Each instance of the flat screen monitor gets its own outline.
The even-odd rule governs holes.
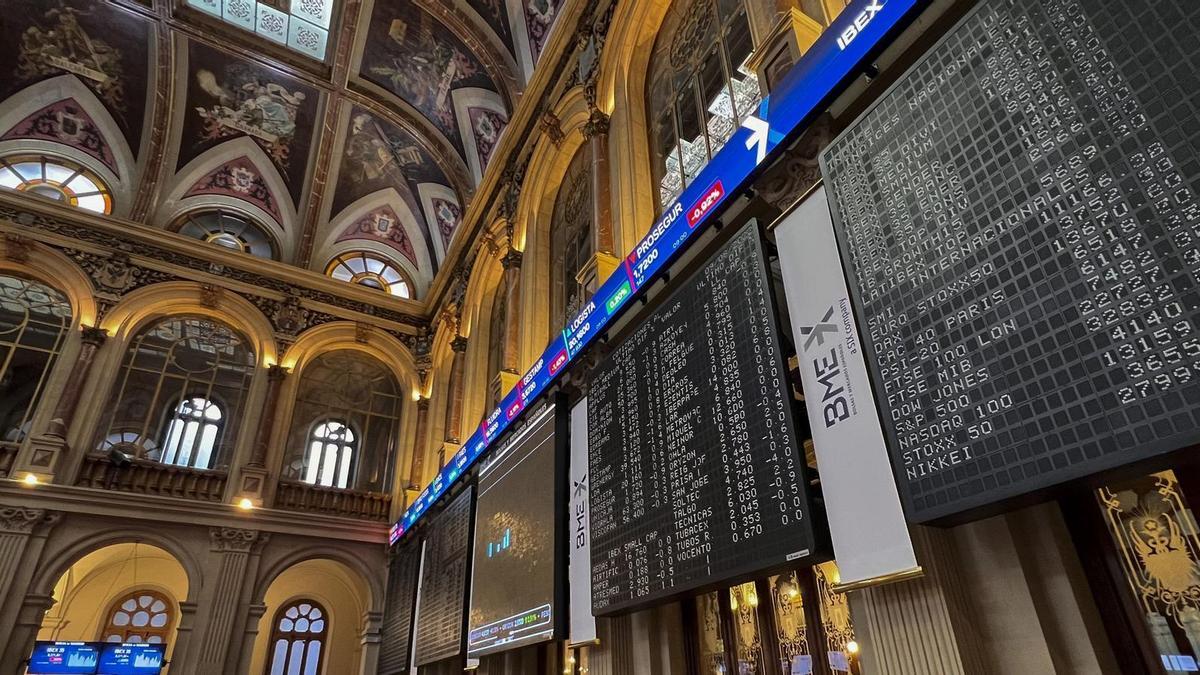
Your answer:
[[[165,664],[165,644],[127,643],[106,643],[103,647],[97,671],[98,675],[159,675]]]
[[[559,486],[558,407],[551,405],[530,417],[530,421],[504,442],[483,462],[479,473],[468,642],[468,656],[481,656],[553,639],[557,615],[556,594],[560,561],[557,510],[566,506],[555,501]]]
[[[102,644],[94,642],[44,641],[37,641],[29,661],[27,672],[34,675],[95,675],[99,664]]]

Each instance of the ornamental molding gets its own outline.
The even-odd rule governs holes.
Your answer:
[[[46,510],[20,507],[5,507],[0,509],[0,532],[19,534],[31,534],[36,526],[41,522],[55,523],[61,518],[61,514],[47,512]]]
[[[211,551],[223,553],[227,552],[248,553],[256,543],[264,543],[269,540],[271,534],[247,529],[220,527],[209,528]]]

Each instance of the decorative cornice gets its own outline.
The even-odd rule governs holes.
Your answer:
[[[4,257],[9,260],[18,263],[27,263],[35,243],[32,239],[14,234],[4,234]]]

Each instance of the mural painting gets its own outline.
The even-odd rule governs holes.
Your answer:
[[[5,0],[3,7],[5,20],[0,22],[0,63],[6,64],[4,77],[0,77],[0,98],[4,99],[37,82],[64,75],[74,76],[95,94],[113,117],[135,153],[139,150],[146,113],[150,47],[153,36],[151,24],[141,17],[111,5],[93,0]]]
[[[412,242],[398,216],[390,207],[384,206],[360,218],[346,228],[336,241],[341,242],[358,239],[366,239],[383,243],[400,253],[415,266],[419,267],[417,256]]]
[[[236,57],[198,43],[191,43],[189,50],[189,79],[182,140],[178,165],[179,169],[205,151],[231,138],[250,137],[257,143],[280,171],[294,199],[298,202],[312,145],[312,134],[317,125],[318,91],[283,73]]]
[[[121,178],[121,173],[110,147],[92,118],[74,99],[68,98],[51,104],[24,119],[2,136],[0,140],[27,139],[38,139],[61,143],[82,151],[100,161],[117,176]]]
[[[543,49],[558,12],[561,8],[562,0],[524,0],[523,4],[524,8],[529,38],[529,42],[534,61],[537,61]]]
[[[491,27],[511,54],[515,51],[505,0],[467,0],[468,5]]]
[[[470,108],[468,112],[470,116],[471,126],[480,161],[481,168],[486,168],[501,134],[508,120],[501,114],[493,110],[481,108]]]
[[[479,87],[496,92],[496,87],[480,62],[462,42],[432,16],[411,2],[391,0],[377,3],[372,17],[362,63],[362,75],[368,80],[391,91],[423,114],[442,132],[461,154],[465,152],[451,93],[463,87]]]
[[[394,188],[414,215],[424,213],[417,191],[417,185],[429,183],[450,187],[449,181],[429,152],[407,131],[359,107],[353,107],[350,115],[331,213],[336,215],[356,200],[383,189]],[[452,234],[458,223],[457,216],[448,226]],[[429,228],[423,218],[419,224],[423,231]]]

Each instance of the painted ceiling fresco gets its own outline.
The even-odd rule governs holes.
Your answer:
[[[140,146],[146,112],[150,46],[154,42],[151,22],[135,14],[96,0],[4,0],[0,5],[5,17],[0,22],[0,71],[0,97],[5,99],[38,82],[64,75],[74,76],[95,94],[112,116],[135,154]],[[93,123],[88,120],[78,123],[68,122],[52,133],[68,145],[76,145],[76,129],[82,133]],[[43,115],[41,124],[21,123],[27,128],[40,130],[44,137],[50,131],[45,125],[51,118]],[[88,154],[102,152],[93,147]],[[79,108],[78,101],[67,107]]]
[[[371,20],[361,70],[364,78],[392,92],[419,111],[448,139],[461,154],[466,153],[452,96],[453,91],[469,87],[477,87],[496,92],[497,87],[477,57],[438,20],[409,0],[382,0],[376,4]]]
[[[543,49],[558,12],[564,0],[522,0],[533,59],[536,62]]]
[[[233,138],[248,137],[258,144],[279,170],[295,200],[300,198],[316,125],[319,95],[315,89],[277,70],[248,61],[193,41],[188,48],[188,88],[178,169],[207,150]]]
[[[514,42],[505,0],[467,0],[467,3],[493,30],[510,53],[514,53]]]

